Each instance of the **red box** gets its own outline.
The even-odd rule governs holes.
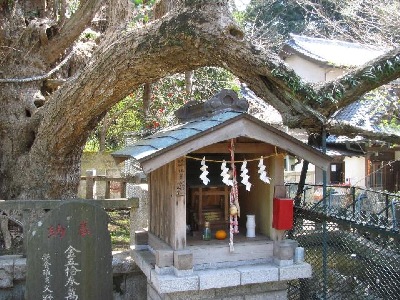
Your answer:
[[[293,199],[285,198],[273,198],[273,216],[272,227],[279,230],[288,230],[292,229],[293,225],[293,204],[294,200]]]

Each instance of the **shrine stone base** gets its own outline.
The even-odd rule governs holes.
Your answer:
[[[262,299],[287,300],[287,282],[269,282],[271,283],[251,284],[243,286],[228,287],[194,291],[177,292],[171,293],[159,294],[153,286],[149,282],[147,286],[147,300],[181,300],[185,299],[198,300],[202,299],[217,300],[224,300],[228,299],[237,300],[255,300]]]

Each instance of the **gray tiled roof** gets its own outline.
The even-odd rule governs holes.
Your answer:
[[[302,36],[291,34],[291,39],[286,44],[284,48],[284,52],[288,52],[288,48],[307,57],[325,64],[344,67],[351,67],[360,66],[371,60],[376,58],[388,51],[388,49],[379,48],[374,46],[335,40]]]
[[[291,34],[291,38],[285,45],[281,55],[287,55],[292,53],[304,56],[320,64],[332,65],[343,68],[360,66],[365,63],[380,56],[390,49],[380,48],[370,45],[327,39],[302,36]],[[379,89],[374,90],[367,94],[359,100],[339,110],[331,117],[330,122],[339,124],[348,125],[360,128],[360,131],[379,133],[389,133],[400,135],[399,130],[392,129],[387,126],[382,126],[381,120],[388,115],[387,108],[398,102],[398,98],[393,91],[390,84]],[[327,138],[327,143],[340,143],[345,141],[359,141],[364,139],[362,137],[348,138],[333,136]]]
[[[399,100],[397,96],[389,86],[384,86],[368,93],[362,98],[337,111],[332,117],[331,121],[341,124],[357,127],[364,131],[368,131],[378,133],[393,133],[400,136],[399,130],[382,125],[382,118],[389,114],[388,110],[390,106],[394,107]],[[326,139],[328,143],[341,143],[347,141],[360,141],[364,139],[360,137],[356,137],[352,139],[345,138],[332,135]]]
[[[209,130],[236,117],[240,116],[243,112],[227,111],[222,112],[212,116],[191,121],[171,127],[166,128],[153,135],[150,136],[122,149],[111,153],[115,157],[132,157],[139,161],[148,157],[155,153],[168,148],[176,146],[181,142],[185,141],[201,133]]]

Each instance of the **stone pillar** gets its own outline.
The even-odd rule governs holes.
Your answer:
[[[94,176],[96,176],[96,169],[86,170],[86,199],[97,199],[96,190],[96,183],[94,179]]]
[[[137,231],[141,232],[145,229],[147,230],[148,225],[149,213],[149,200],[148,185],[146,184],[133,185],[129,184],[128,187],[127,196],[128,198],[135,197],[139,198],[139,208],[131,208],[130,215],[130,235],[131,243],[135,242],[135,232]]]

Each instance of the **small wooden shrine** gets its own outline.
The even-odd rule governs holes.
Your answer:
[[[282,281],[311,276],[311,266],[304,262],[293,264],[295,241],[279,242],[282,232],[273,227],[273,196],[285,197],[283,187],[284,157],[289,153],[300,157],[325,170],[329,164],[330,158],[280,130],[261,121],[246,113],[248,106],[247,102],[238,98],[234,91],[224,90],[206,102],[199,104],[190,103],[176,113],[181,121],[179,125],[163,130],[119,151],[113,153],[114,158],[118,160],[133,158],[139,161],[144,171],[148,174],[150,210],[148,232],[137,232],[133,255],[137,263],[146,275],[151,288],[160,295],[178,292],[196,291],[267,282]],[[255,236],[246,236],[247,215],[255,216]],[[206,221],[210,224],[212,235],[211,240],[204,240],[202,234]],[[228,234],[225,240],[217,240],[214,235],[217,230],[223,230]],[[243,266],[257,267],[261,275],[255,279],[252,269],[243,269]]]

